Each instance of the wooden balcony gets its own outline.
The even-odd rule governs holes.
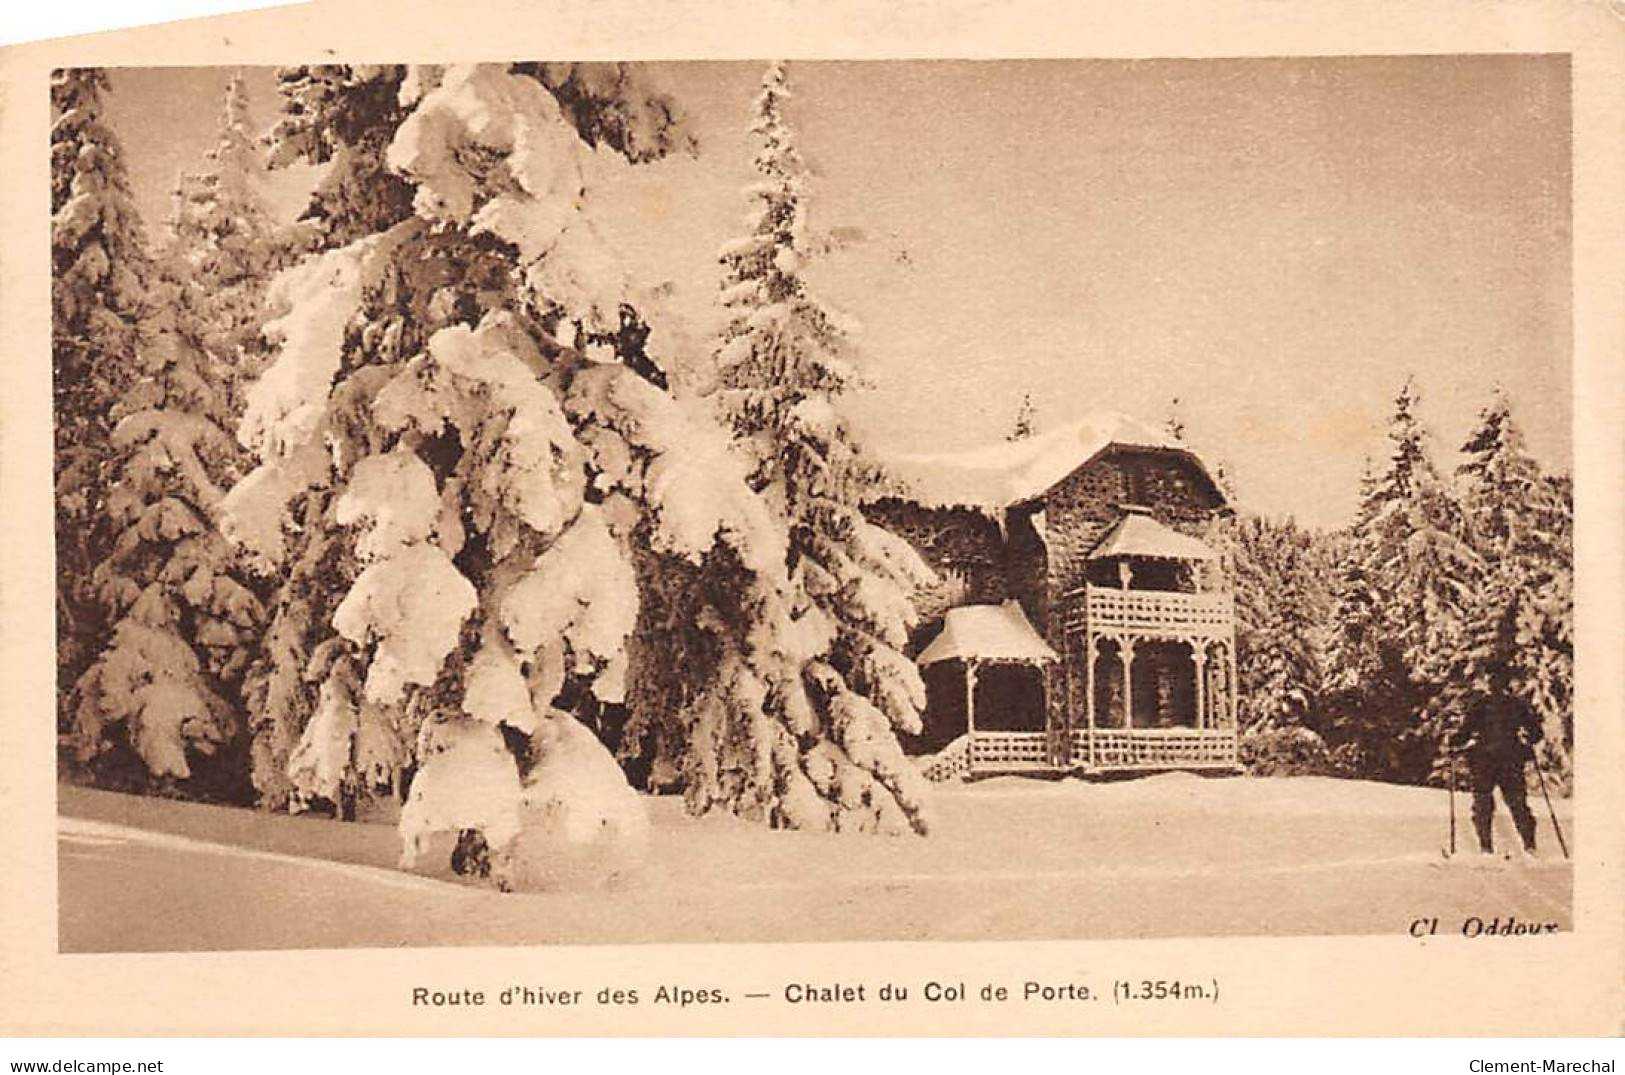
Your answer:
[[[1064,623],[1066,632],[1141,638],[1229,640],[1234,632],[1234,609],[1232,595],[1223,592],[1201,593],[1124,589],[1087,585],[1067,593]]]

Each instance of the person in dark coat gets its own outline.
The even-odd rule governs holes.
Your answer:
[[[1534,758],[1534,747],[1544,735],[1540,720],[1529,705],[1512,693],[1507,668],[1499,663],[1488,670],[1487,689],[1476,693],[1451,739],[1452,746],[1465,755],[1472,794],[1471,816],[1481,850],[1486,856],[1494,853],[1492,827],[1495,791],[1498,787],[1528,856],[1536,854],[1535,819],[1526,799],[1526,765]]]

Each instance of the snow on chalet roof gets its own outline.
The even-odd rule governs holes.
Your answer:
[[[1090,414],[1078,421],[1029,437],[962,452],[900,455],[887,460],[888,470],[902,483],[908,498],[929,507],[963,506],[995,511],[1039,496],[1108,447],[1118,445],[1175,451],[1203,466],[1187,445],[1123,413],[1102,411]]]
[[[1058,657],[1028,622],[1018,603],[1006,600],[1002,605],[968,605],[949,609],[945,616],[943,629],[917,658],[917,664],[923,666],[955,659],[968,659],[988,661],[1015,661],[1031,663],[1057,661]]]
[[[1116,523],[1089,554],[1089,559],[1098,560],[1116,557],[1137,557],[1184,561],[1216,559],[1216,553],[1200,540],[1172,530],[1141,511],[1131,509]]]

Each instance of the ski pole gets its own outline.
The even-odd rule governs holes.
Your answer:
[[[1562,830],[1557,818],[1549,793],[1542,768],[1537,758],[1532,757],[1531,760],[1536,770],[1538,780],[1552,823],[1553,828],[1565,859],[1570,859],[1570,854]]]
[[[1457,852],[1457,824],[1455,804],[1456,786],[1456,759],[1455,754],[1452,749],[1448,754],[1449,816],[1450,820],[1449,843],[1450,855],[1454,856]]]

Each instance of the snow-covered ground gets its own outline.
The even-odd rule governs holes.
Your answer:
[[[142,798],[65,786],[60,789],[60,948],[64,951],[166,950],[548,943],[1114,938],[1213,935],[1402,933],[1418,916],[1438,916],[1446,929],[1471,915],[1571,924],[1571,876],[1541,812],[1539,863],[1488,868],[1438,864],[1447,832],[1447,804],[1442,791],[1317,778],[1217,779],[1170,774],[1113,783],[1004,779],[934,789],[935,831],[926,839],[769,832],[728,818],[690,819],[675,799],[652,799],[652,853],[642,872],[611,889],[515,895],[394,870],[399,848],[394,829]],[[1470,843],[1463,799],[1457,798],[1460,846]],[[1574,840],[1567,802],[1557,803],[1567,837]],[[1512,838],[1503,811],[1497,821],[1500,844]]]

